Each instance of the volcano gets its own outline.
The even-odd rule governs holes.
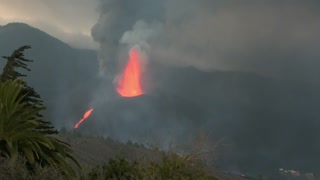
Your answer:
[[[140,81],[141,75],[141,60],[142,58],[141,53],[137,47],[133,47],[130,49],[129,56],[129,60],[121,77],[119,81],[118,82],[117,92],[123,97],[133,97],[142,95],[143,93],[141,86],[141,79]]]

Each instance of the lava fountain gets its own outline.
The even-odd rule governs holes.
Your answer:
[[[143,91],[141,85],[141,61],[142,56],[140,51],[136,47],[132,47],[130,50],[129,55],[129,59],[127,64],[122,75],[119,80],[117,86],[117,92],[123,97],[134,97],[139,96],[143,94]]]
[[[92,108],[93,109],[89,109],[88,112],[87,110],[83,116],[83,118],[79,120],[79,121],[74,127],[74,128],[78,128],[81,123],[89,117],[94,109]]]

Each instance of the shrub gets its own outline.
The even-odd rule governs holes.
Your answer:
[[[0,162],[0,180],[11,180],[9,179],[16,180],[22,179],[27,180],[44,180],[42,179],[51,180],[61,180],[66,179],[66,178],[60,170],[48,166],[46,167],[42,167],[39,165],[34,165],[32,171],[29,170],[27,165],[28,161],[24,158],[20,156],[14,160],[4,159]]]
[[[93,168],[90,173],[89,171],[88,178],[93,180],[100,179],[122,179],[131,180],[140,179],[142,178],[137,165],[138,163],[134,161],[134,162],[127,161],[127,160],[122,157],[118,157],[114,159],[110,159],[108,163],[103,165],[104,166],[98,166],[94,168]]]
[[[106,164],[102,166],[98,166],[92,169],[88,172],[90,173],[82,175],[82,179],[102,180],[103,179],[115,179],[119,180],[123,179],[130,180],[171,180],[169,179],[178,180],[195,180],[199,179],[204,180],[218,180],[214,177],[209,175],[200,160],[193,160],[191,155],[187,156],[181,156],[171,150],[166,153],[164,153],[159,162],[155,161],[144,160],[134,161],[129,161],[121,157],[117,157],[116,159],[112,159]]]

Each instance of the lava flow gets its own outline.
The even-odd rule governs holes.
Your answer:
[[[121,96],[126,97],[133,97],[138,96],[143,94],[143,89],[142,91],[140,79],[141,77],[141,59],[142,57],[140,51],[136,48],[134,47],[130,49],[129,58],[129,60],[121,77],[118,82],[117,87],[117,91]]]
[[[84,117],[80,120],[79,121],[74,127],[74,128],[78,128],[81,123],[89,117],[93,110],[93,109],[94,108],[90,109],[87,111],[86,112],[83,116]]]

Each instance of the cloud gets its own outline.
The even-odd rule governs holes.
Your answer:
[[[152,37],[142,37],[150,49],[150,59],[179,66],[193,66],[199,69],[209,71],[216,69],[250,71],[257,72],[261,74],[293,79],[317,81],[320,74],[318,70],[320,66],[318,48],[320,43],[318,33],[320,29],[320,3],[314,0],[301,1],[297,0],[266,1],[258,0],[232,1],[188,0],[168,0],[164,1],[148,0],[127,1],[123,0],[96,0],[92,1],[82,0],[57,1],[41,0],[29,0],[27,4],[24,0],[0,0],[0,25],[15,21],[25,22],[54,36],[75,47],[97,49],[99,43],[99,60],[102,71],[115,64],[121,50],[121,40],[141,43],[141,35],[146,36],[150,32]]]
[[[100,0],[100,16],[98,21],[91,31],[95,40],[100,43],[101,51],[112,48],[113,55],[105,53],[101,57],[102,64],[112,63],[110,59],[115,59],[119,43],[122,37],[127,35],[133,29],[137,30],[135,23],[143,21],[150,24],[155,21],[161,22],[163,29],[156,40],[149,43],[151,50],[151,59],[180,66],[193,66],[199,69],[208,71],[217,69],[228,70],[237,70],[252,71],[271,76],[297,79],[313,79],[319,74],[316,69],[320,64],[316,59],[320,59],[320,55],[316,50],[319,45],[320,18],[319,3],[313,0],[305,1],[256,1],[248,0],[241,3],[237,1],[217,1],[201,0],[197,1],[187,0],[168,0],[156,5],[151,3],[155,1],[146,2],[142,0],[136,1],[134,6],[128,1]],[[136,35],[140,33],[135,31]],[[311,68],[313,73],[309,72]]]
[[[98,7],[99,14],[99,18],[97,23],[92,27],[92,36],[96,42],[100,43],[98,54],[100,65],[100,73],[103,74],[105,73],[108,66],[114,66],[116,63],[115,59],[117,59],[120,52],[120,43],[121,39],[125,32],[130,31],[133,27],[139,20],[144,21],[148,23],[151,21],[157,21],[161,16],[163,12],[162,8],[163,2],[155,0],[138,0],[134,1],[120,0],[101,0]],[[110,74],[114,74],[110,68],[106,71]],[[146,28],[139,28],[142,30],[146,30]]]
[[[167,16],[165,37],[160,38],[166,40],[165,45],[158,45],[156,50],[161,49],[157,55],[162,56],[161,60],[166,60],[175,62],[180,60],[179,64],[191,65],[201,69],[237,69],[253,71],[265,74],[270,74],[280,76],[286,71],[293,70],[292,66],[301,68],[301,64],[305,64],[308,60],[305,58],[312,49],[319,46],[320,39],[317,35],[320,29],[320,14],[310,4],[302,2],[298,3],[267,3],[263,4],[259,3],[237,4],[219,3],[215,6],[211,3],[215,10],[209,9],[210,5],[207,1],[192,2],[190,1],[187,7],[191,7],[186,11],[178,12],[170,8]],[[295,72],[301,74],[308,69],[296,69]],[[314,58],[320,58],[319,54]]]
[[[96,5],[97,1],[77,0],[70,0],[66,1],[62,0],[53,1],[47,0],[28,0],[28,2],[21,0],[0,0],[0,24],[3,25],[12,22],[23,22],[40,29],[50,34],[75,47],[88,48],[95,49],[95,44],[90,36],[90,30],[97,19]]]

